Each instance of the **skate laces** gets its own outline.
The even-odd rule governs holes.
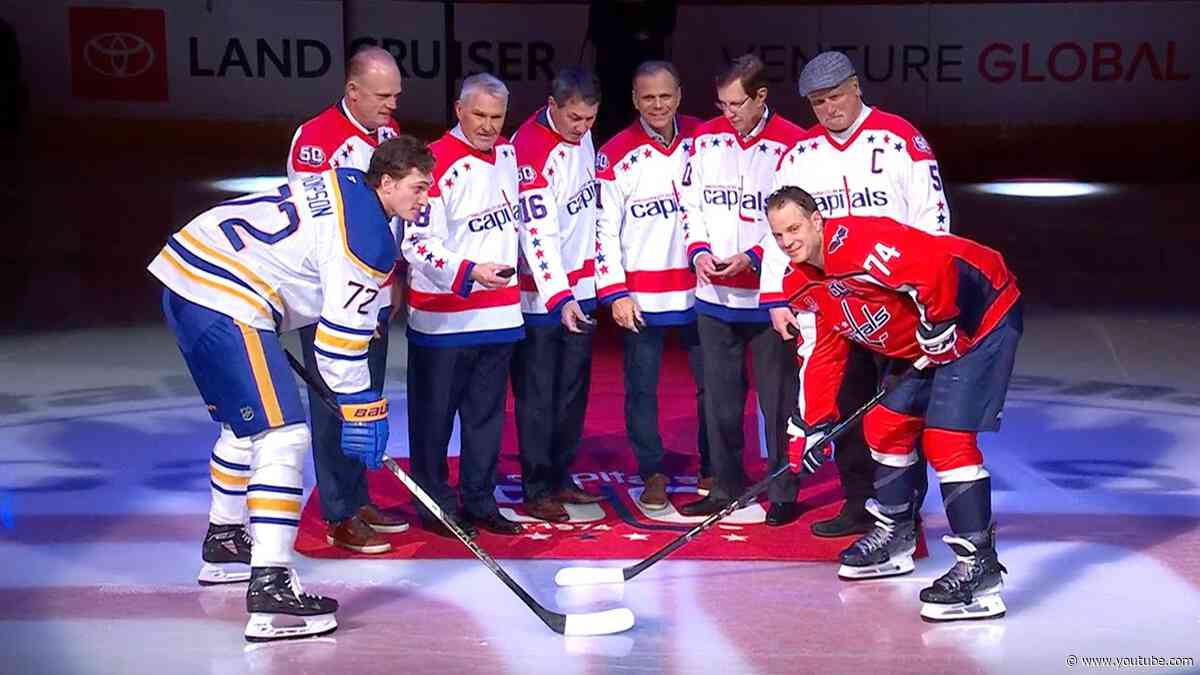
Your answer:
[[[877,519],[873,530],[861,538],[855,545],[865,553],[871,553],[886,546],[895,530],[895,523],[887,523]]]
[[[298,598],[305,598],[315,600],[321,600],[322,596],[310,593],[304,591],[301,585],[297,574],[292,570],[288,570],[288,585],[294,595]]]

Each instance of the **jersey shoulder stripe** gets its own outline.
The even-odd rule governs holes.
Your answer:
[[[330,181],[337,206],[337,213],[344,251],[347,258],[382,283],[394,266],[396,257],[396,247],[389,225],[389,221],[376,194],[366,183],[364,173],[355,169],[338,169],[334,172],[335,180]]]

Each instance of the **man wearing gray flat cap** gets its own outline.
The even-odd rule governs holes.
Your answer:
[[[853,62],[842,52],[828,51],[815,55],[804,67],[798,80],[799,92],[808,99],[818,123],[781,158],[775,176],[774,189],[789,185],[799,186],[813,196],[824,217],[861,216],[884,216],[932,233],[949,232],[949,212],[938,165],[928,141],[905,118],[865,105]],[[868,531],[872,523],[864,502],[874,494],[875,462],[860,429],[839,442],[836,460],[847,502],[835,518],[814,523],[811,530],[818,536],[835,537]],[[782,290],[782,276],[788,260],[777,247],[766,247],[760,289],[761,305],[769,309],[773,328],[783,337],[796,330],[800,335],[811,334],[812,314],[789,311]],[[872,356],[864,348],[854,347],[839,394],[839,404],[853,410],[876,391],[879,376]],[[905,469],[914,472],[918,486],[927,484],[923,459]],[[924,495],[924,488],[913,498],[920,502]]]

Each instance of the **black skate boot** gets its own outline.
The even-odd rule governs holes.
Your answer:
[[[994,525],[986,531],[971,533],[964,535],[945,535],[942,540],[953,549],[957,556],[956,564],[945,574],[934,581],[933,585],[922,590],[920,596],[923,606],[921,612],[922,619],[933,622],[982,619],[1000,617],[1006,613],[1006,608],[999,594],[1002,584],[1001,574],[1008,571],[999,563],[995,549]]]
[[[244,525],[216,525],[210,523],[202,548],[202,558],[204,563],[198,575],[199,585],[211,585],[244,582],[250,578],[251,540]]]
[[[866,509],[875,519],[874,528],[841,553],[841,564],[837,575],[844,580],[855,580],[903,575],[913,571],[914,565],[912,557],[915,551],[917,535],[911,504],[907,504],[897,513],[886,514],[876,500],[868,500]]]
[[[244,631],[247,641],[258,642],[325,635],[337,629],[335,614],[339,603],[333,599],[304,592],[294,571],[283,567],[253,567],[251,571],[246,603],[250,618]]]

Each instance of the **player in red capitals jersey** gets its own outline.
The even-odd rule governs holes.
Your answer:
[[[786,186],[772,194],[767,203],[767,218],[777,244],[791,261],[783,285],[801,328],[798,347],[800,378],[799,408],[789,424],[789,462],[802,475],[815,471],[826,458],[818,440],[844,412],[837,409],[837,392],[851,341],[891,359],[884,369],[893,383],[886,397],[863,417],[864,434],[876,467],[876,498],[867,507],[875,520],[874,528],[841,553],[840,577],[854,580],[911,573],[916,541],[915,506],[918,438],[939,479],[952,534],[943,538],[959,557],[953,568],[921,592],[923,618],[930,620],[976,619],[1002,615],[1006,610],[999,594],[1003,569],[996,556],[989,477],[976,442],[977,432],[997,430],[1022,328],[1020,294],[1014,278],[998,252],[959,236],[930,234],[885,217],[850,217],[825,220],[812,196],[798,187]],[[925,356],[935,366],[905,374],[911,362]]]

